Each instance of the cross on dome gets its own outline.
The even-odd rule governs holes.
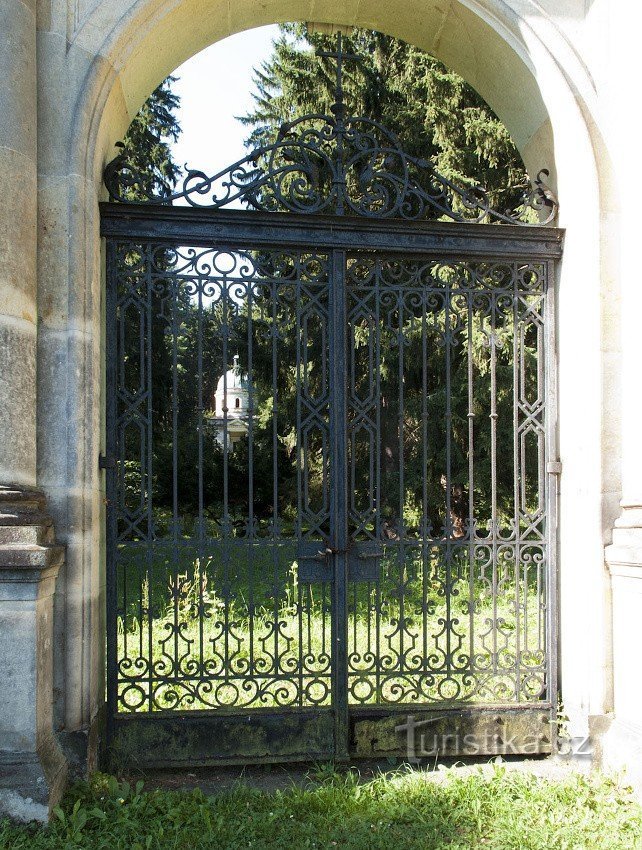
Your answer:
[[[216,442],[226,450],[232,450],[235,443],[248,432],[249,383],[247,375],[242,372],[239,355],[235,354],[230,368],[219,377],[213,399],[212,411],[206,416],[206,420],[212,428]]]

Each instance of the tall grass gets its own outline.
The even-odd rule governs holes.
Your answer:
[[[284,791],[262,792],[242,784],[207,798],[199,791],[144,791],[142,782],[134,787],[103,775],[74,789],[47,828],[23,827],[0,821],[0,849],[5,850],[73,850],[178,850],[184,848],[227,850],[266,850],[315,848],[351,850],[493,850],[640,850],[642,846],[642,808],[634,803],[623,786],[607,778],[572,775],[562,781],[546,781],[532,775],[509,772],[501,765],[467,774],[449,770],[442,781],[433,781],[424,773],[399,772],[362,784],[355,772],[329,775],[326,781]]]

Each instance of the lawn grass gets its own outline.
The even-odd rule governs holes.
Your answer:
[[[402,771],[361,784],[356,773],[329,773],[323,781],[311,781],[307,787],[266,793],[241,784],[208,798],[199,791],[144,791],[141,782],[135,787],[98,774],[91,783],[75,786],[47,829],[0,823],[0,849],[5,850],[61,850],[80,848],[91,850],[168,850],[260,848],[298,850],[302,848],[345,848],[349,850],[478,850],[639,850],[642,846],[642,807],[633,802],[624,787],[609,778],[571,774],[563,780],[548,781],[526,773],[509,772],[500,764],[487,771],[461,774],[451,770],[442,781],[432,781],[420,773]]]

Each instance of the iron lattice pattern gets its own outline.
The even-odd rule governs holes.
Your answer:
[[[332,705],[336,677],[346,676],[349,704],[520,703],[544,698],[547,689],[548,498],[545,468],[545,319],[548,297],[547,264],[539,262],[442,261],[424,256],[397,257],[378,252],[202,248],[114,240],[109,243],[112,421],[117,473],[109,529],[113,635],[110,662],[118,712]],[[347,606],[339,611],[334,592],[334,559],[347,563]],[[347,635],[347,670],[336,670],[332,634]]]
[[[543,318],[546,273],[542,264],[454,262],[355,257],[349,261],[347,286],[350,365],[349,383],[350,533],[354,539],[379,540],[383,550],[381,578],[372,586],[355,582],[350,585],[349,690],[353,703],[426,703],[440,701],[518,702],[541,698],[545,687],[546,649],[546,549]]]

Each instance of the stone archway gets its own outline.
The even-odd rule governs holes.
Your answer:
[[[67,545],[67,565],[59,585],[55,613],[56,643],[55,663],[56,723],[72,738],[95,726],[103,695],[102,607],[103,603],[102,484],[97,462],[102,432],[101,267],[97,204],[101,194],[101,170],[145,96],[168,72],[201,48],[229,34],[261,24],[300,19],[372,27],[407,40],[433,54],[462,75],[488,101],[511,132],[529,169],[549,167],[556,181],[567,238],[560,284],[560,449],[564,464],[561,513],[562,603],[562,672],[567,709],[580,729],[590,714],[602,714],[610,708],[603,564],[603,537],[617,511],[620,485],[617,461],[607,466],[605,452],[610,445],[620,457],[615,423],[601,414],[605,395],[618,405],[615,348],[617,322],[601,303],[616,286],[604,270],[606,261],[604,219],[613,206],[608,192],[609,166],[606,157],[597,168],[595,155],[605,150],[598,126],[595,88],[566,19],[585,15],[571,9],[552,18],[533,2],[400,0],[386,4],[275,0],[226,4],[212,0],[184,0],[180,2],[116,0],[76,3],[66,17],[62,0],[39,23],[38,268],[28,272],[22,304],[33,319],[36,275],[38,280],[38,411],[34,388],[16,398],[7,427],[16,427],[26,446],[34,447],[38,428],[38,482],[48,495],[61,540]],[[34,482],[33,451],[6,474],[27,484]],[[17,235],[27,257],[36,256],[35,242]],[[25,176],[35,184],[35,152],[24,166]],[[581,344],[584,370],[575,369],[576,349]],[[602,459],[587,470],[586,456]],[[22,29],[36,26],[32,19],[18,22]]]
[[[601,430],[598,398],[593,416],[585,409],[591,394],[589,380],[583,388],[570,373],[566,384],[564,369],[564,346],[574,347],[577,342],[563,333],[565,321],[578,321],[598,334],[600,311],[598,300],[600,262],[597,177],[591,141],[576,97],[581,89],[588,93],[585,79],[573,80],[573,93],[559,71],[569,72],[570,55],[554,55],[542,39],[558,40],[549,24],[532,9],[524,17],[495,3],[427,3],[420,6],[404,3],[384,8],[375,3],[354,8],[314,8],[314,19],[342,24],[363,24],[403,38],[428,51],[458,72],[482,94],[507,126],[531,172],[545,163],[556,180],[562,208],[560,224],[568,228],[560,292],[561,359],[560,416],[561,449],[565,462],[564,486],[573,494],[573,454],[577,450],[577,475],[585,477],[581,456],[600,452]],[[106,101],[99,122],[93,122],[98,155],[111,156],[110,147],[151,87],[192,52],[228,33],[249,26],[310,15],[307,9],[297,14],[291,4],[282,9],[278,3],[257,9],[238,3],[225,19],[216,15],[216,4],[208,4],[208,15],[197,17],[191,5],[183,3],[153,17],[154,24],[136,30],[133,19],[109,45],[119,77],[100,92]],[[584,505],[567,516],[562,502],[562,524],[567,530],[573,556],[563,557],[566,537],[562,536],[562,558],[570,563],[562,581],[578,585],[570,574],[573,563],[594,563],[597,577],[601,568],[601,518],[602,484],[596,469],[596,480],[586,489]],[[603,638],[596,635],[596,646],[587,653],[586,642],[575,625],[565,635],[562,616],[562,637],[569,662],[565,678],[567,701],[578,705],[578,713],[601,713],[605,684],[597,679],[587,690],[587,668],[602,651]],[[565,449],[565,435],[578,434],[580,410],[582,422],[591,421],[584,429],[586,443],[581,449],[574,438]],[[580,319],[574,289],[564,281],[585,280]],[[593,540],[582,532],[590,515]],[[587,371],[600,370],[598,351],[591,351],[596,363]],[[577,696],[572,696],[571,676],[577,678]],[[578,539],[586,549],[578,559]],[[587,604],[594,611],[598,598]],[[591,258],[586,251],[588,243],[594,253]],[[574,189],[565,194],[565,185]]]

